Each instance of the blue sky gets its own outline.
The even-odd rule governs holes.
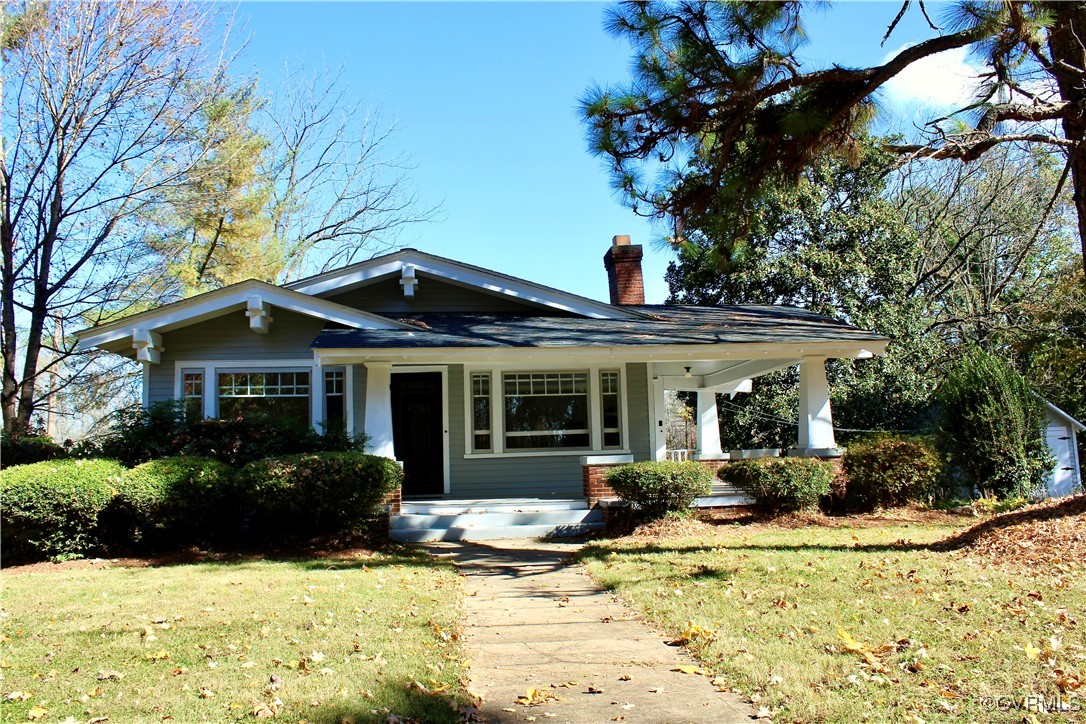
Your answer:
[[[671,255],[652,243],[664,232],[622,206],[612,192],[603,162],[588,153],[576,101],[592,83],[622,83],[629,77],[630,47],[603,31],[604,3],[352,3],[244,2],[237,12],[248,44],[237,69],[255,72],[272,88],[278,83],[287,65],[342,68],[354,94],[381,108],[383,117],[400,127],[390,143],[413,158],[411,177],[424,204],[443,206],[438,221],[409,229],[399,238],[402,244],[606,300],[606,279],[601,260],[614,234],[629,234],[646,248],[644,266],[647,302],[662,303],[668,292],[662,277]],[[931,35],[915,7],[884,49],[878,42],[900,5],[896,3],[843,3],[810,17],[811,44],[803,53],[814,63],[870,64],[907,43]],[[957,91],[953,68],[935,68],[901,84],[886,97],[901,122],[911,123],[912,97],[942,88],[951,96]],[[951,67],[965,59],[950,58]]]

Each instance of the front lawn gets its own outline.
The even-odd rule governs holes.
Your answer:
[[[1059,696],[1073,719],[1086,718],[1086,686],[1076,690],[1086,676],[1086,583],[1082,568],[1057,563],[1030,569],[993,566],[989,561],[926,547],[975,521],[928,515],[913,521],[864,518],[797,527],[768,524],[676,525],[662,534],[634,536],[594,545],[581,553],[591,575],[678,639],[685,639],[716,684],[750,696],[763,713],[779,721],[960,721],[1021,720],[1025,712],[1006,709],[1031,704],[1035,714],[1044,697],[1051,706]]]
[[[456,635],[456,609],[462,592],[454,568],[422,554],[367,554],[293,561],[250,560],[131,568],[108,564],[14,569],[0,573],[3,588],[1,720],[102,721],[221,721],[277,715],[281,720],[314,722],[385,721],[391,715],[428,721],[455,721],[463,664]]]

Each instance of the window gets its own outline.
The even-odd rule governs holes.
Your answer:
[[[621,436],[620,409],[620,379],[618,371],[600,371],[600,380],[601,409],[602,431],[602,448],[620,448],[622,444]]]
[[[345,385],[344,370],[340,369],[325,370],[324,403],[324,423],[326,432],[341,432],[345,431],[346,421]]]
[[[310,389],[310,377],[308,371],[260,371],[256,372],[226,372],[218,374],[219,417],[224,418],[255,413],[271,415],[280,420],[303,427],[309,425],[310,413],[309,399]]]
[[[523,450],[557,448],[590,448],[589,425],[588,372],[548,372],[544,373],[508,373],[503,375],[503,408],[505,428],[505,450]]]
[[[204,372],[200,370],[182,370],[182,397],[185,414],[191,420],[203,417]]]
[[[472,433],[472,448],[474,452],[488,452],[492,450],[491,408],[491,377],[489,373],[474,373],[471,377]]]

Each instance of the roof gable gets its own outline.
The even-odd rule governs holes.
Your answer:
[[[404,249],[399,251],[287,284],[285,288],[306,294],[322,297],[340,294],[355,288],[404,273],[405,268],[440,278],[444,281],[535,306],[597,319],[630,319],[646,316],[636,310],[608,304],[508,275],[412,249]]]
[[[281,308],[357,329],[383,330],[412,329],[410,326],[379,315],[373,314],[257,280],[250,280],[192,297],[80,331],[75,333],[81,350],[96,347],[109,348],[132,338],[139,332],[152,332],[158,334],[248,308],[252,310],[254,303],[267,307],[269,319],[274,313],[274,308]]]

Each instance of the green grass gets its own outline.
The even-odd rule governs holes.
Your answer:
[[[909,525],[891,522],[872,528],[805,527],[792,529],[765,525],[723,525],[686,538],[620,539],[588,548],[581,554],[592,576],[678,638],[686,631],[690,648],[710,673],[767,708],[777,721],[967,721],[1022,720],[1023,712],[999,712],[986,697],[1059,696],[1074,708],[1071,719],[1086,717],[1086,682],[1076,693],[1075,680],[1086,679],[1086,579],[1080,570],[1014,570],[987,566],[956,553],[932,552],[925,545],[948,536],[964,524],[949,521]]]
[[[48,711],[41,721],[87,720],[107,716],[114,722],[158,722],[171,715],[176,722],[223,721],[250,718],[261,703],[279,711],[279,720],[316,722],[385,721],[389,714],[429,721],[454,721],[464,667],[456,637],[456,611],[462,590],[454,568],[420,553],[293,561],[250,561],[138,568],[93,567],[0,574],[3,591],[1,720],[25,721],[36,706]]]

